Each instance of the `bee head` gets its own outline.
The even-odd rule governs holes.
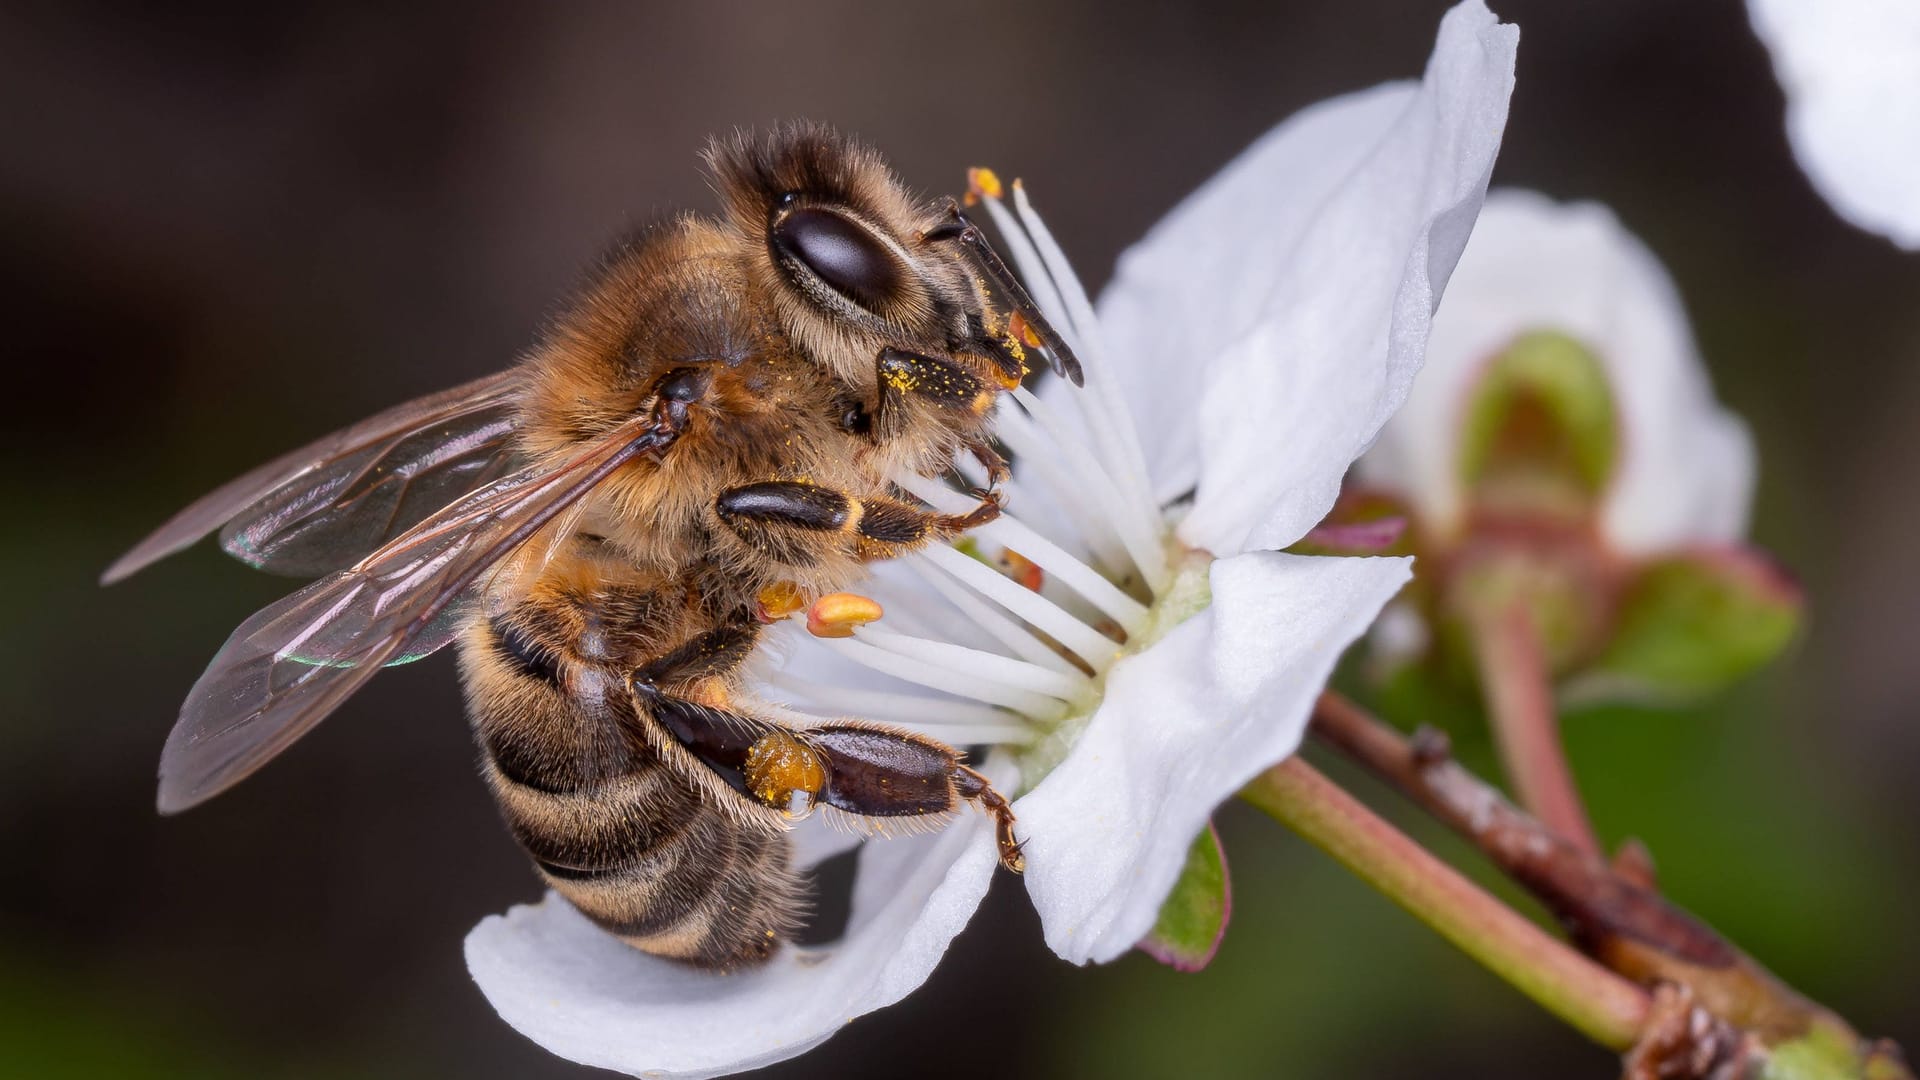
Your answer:
[[[891,343],[941,341],[961,337],[983,302],[972,275],[948,245],[927,242],[926,237],[941,221],[939,206],[914,197],[872,149],[821,124],[789,124],[762,133],[742,132],[710,144],[706,157],[730,227],[736,230],[752,284],[773,294],[785,330],[813,356],[855,386],[872,380],[877,350]]]

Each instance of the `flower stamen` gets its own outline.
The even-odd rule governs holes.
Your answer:
[[[982,676],[979,672],[957,669],[916,657],[892,652],[854,638],[819,639],[845,658],[886,674],[935,689],[1005,707],[1035,719],[1051,722],[1065,716],[1070,711],[1066,703],[1049,695],[1005,684]]]
[[[847,592],[836,592],[820,597],[807,609],[805,621],[808,632],[819,638],[846,638],[852,636],[855,628],[881,618],[884,612],[880,604],[869,597]]]
[[[1085,675],[1064,673],[994,653],[946,642],[912,636],[876,626],[861,628],[855,639],[897,654],[939,665],[983,679],[1072,702],[1084,696],[1090,687]]]
[[[1047,598],[1023,588],[994,569],[950,548],[934,547],[922,552],[922,557],[1057,641],[1070,651],[1080,656],[1098,671],[1112,656],[1118,644]]]
[[[984,631],[1026,661],[1067,674],[1077,673],[1081,670],[1016,621],[980,599],[945,574],[921,560],[915,559],[908,562],[913,572],[938,592]]]
[[[1140,570],[1150,587],[1156,592],[1163,588],[1168,572],[1162,544],[1159,512],[1130,499],[1119,483],[1099,462],[1090,448],[1074,435],[1062,416],[1023,387],[1012,392],[1012,396],[1054,444],[1054,452],[1067,462],[1087,485],[1089,493],[1106,505],[1108,527],[1125,547],[1130,559]]]
[[[1146,623],[1148,608],[1127,595],[1100,573],[1011,515],[1003,513],[1000,518],[973,531],[974,535],[1020,551],[1023,558],[1066,586],[1131,633]],[[944,513],[962,512],[967,506],[966,498],[933,480],[904,474],[895,479],[895,484]]]

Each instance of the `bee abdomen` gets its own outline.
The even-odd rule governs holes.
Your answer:
[[[801,891],[790,866],[787,840],[782,836],[738,830],[715,814],[717,819],[688,830],[671,843],[628,866],[588,873],[542,871],[551,884],[597,924],[643,951],[722,970],[753,965],[768,959],[795,927],[801,904]]]
[[[553,793],[520,785],[489,767],[496,796],[509,826],[548,883],[597,924],[641,950],[715,969],[742,967],[766,960],[791,932],[803,907],[785,836],[745,826],[704,803],[663,765],[655,763],[637,773],[581,792]]]

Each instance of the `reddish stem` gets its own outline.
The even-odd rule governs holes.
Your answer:
[[[1564,750],[1547,662],[1529,610],[1516,602],[1497,615],[1480,621],[1477,647],[1480,675],[1503,765],[1521,805],[1541,823],[1585,853],[1598,854],[1600,850]]]

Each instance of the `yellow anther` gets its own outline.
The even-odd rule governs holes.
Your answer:
[[[1042,342],[1036,331],[1020,312],[1016,311],[1011,314],[1009,322],[1009,332],[1018,340],[1024,343],[1027,347],[1038,348],[1042,347]]]
[[[1004,549],[1001,558],[1002,563],[1009,577],[1026,589],[1035,592],[1039,592],[1044,581],[1044,573],[1042,567],[1011,549]]]
[[[758,618],[763,622],[777,622],[808,606],[805,594],[798,584],[790,581],[779,581],[762,588],[756,596]]]
[[[850,638],[855,628],[880,619],[884,613],[881,605],[871,598],[852,593],[840,592],[822,596],[808,609],[807,628],[812,635],[825,638]]]
[[[969,206],[975,205],[981,198],[1000,199],[1003,195],[1003,187],[999,177],[989,168],[975,167],[968,170],[968,189],[964,203]]]
[[[755,741],[748,751],[745,774],[749,789],[760,801],[790,813],[804,813],[825,784],[825,770],[817,754],[793,735],[783,730],[775,730]]]

